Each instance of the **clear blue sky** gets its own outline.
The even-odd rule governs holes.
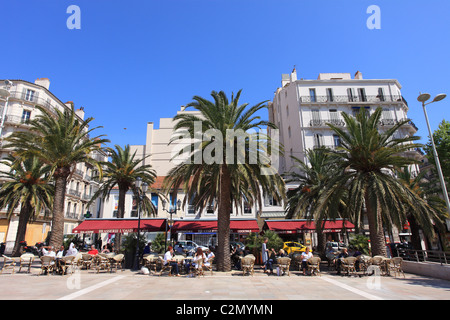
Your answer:
[[[1,44],[0,57],[0,78],[23,79],[32,82],[37,78],[46,77],[51,81],[50,90],[63,101],[74,101],[76,107],[83,106],[87,115],[95,118],[94,124],[104,126],[97,132],[106,134],[113,144],[141,144],[145,143],[146,123],[152,121],[159,125],[160,117],[172,117],[181,106],[189,103],[194,95],[208,97],[212,90],[223,90],[229,94],[243,88],[242,101],[252,105],[264,100],[272,100],[274,91],[279,87],[282,73],[289,73],[296,64],[299,78],[315,79],[320,72],[347,72],[353,74],[359,69],[365,78],[395,78],[401,82],[403,95],[409,103],[409,115],[419,128],[418,134],[425,138],[428,134],[421,105],[416,100],[420,90],[434,95],[443,92],[450,94],[450,22],[450,1],[378,0],[319,0],[315,1],[297,0],[93,0],[11,0],[2,1],[0,15]],[[444,118],[449,121],[450,97],[443,101],[429,106],[428,110],[433,131]],[[68,6],[74,4],[81,8],[81,30],[69,30],[66,25]],[[381,30],[369,30],[365,24],[370,15],[365,12],[370,5],[378,5],[381,10]]]

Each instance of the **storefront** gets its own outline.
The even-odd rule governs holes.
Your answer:
[[[292,241],[299,242],[305,245],[313,247],[313,246],[317,245],[317,236],[315,223],[304,219],[296,220],[287,220],[266,220],[263,227],[263,230],[271,230],[279,234],[284,241]],[[340,219],[333,221],[325,221],[322,229],[322,233],[326,234],[327,241],[342,241],[345,233],[351,232],[355,232],[355,226],[348,221]]]
[[[217,234],[217,220],[176,220],[171,229],[173,235],[172,238],[176,240],[190,240],[195,242],[199,245],[210,246],[216,246],[217,244],[216,238]],[[230,222],[230,241],[238,241],[243,242],[250,232],[259,233],[259,228],[256,219],[232,219]]]

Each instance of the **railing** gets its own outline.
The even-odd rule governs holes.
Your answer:
[[[433,262],[443,264],[450,264],[450,252],[448,251],[421,250],[412,250],[408,249],[400,252],[396,255],[403,258],[404,260],[420,262]]]
[[[324,120],[322,119],[312,119],[314,120],[310,120],[310,126],[314,127],[318,127],[327,126],[327,123],[334,124],[332,125],[339,126],[345,126],[345,122],[343,120],[335,119]]]
[[[15,124],[28,125],[29,125],[30,121],[29,119],[22,118],[21,116],[7,115],[5,117],[5,123]]]
[[[81,192],[76,190],[77,189],[69,189],[68,192],[69,195],[73,195],[74,196],[79,197],[81,196]]]
[[[49,100],[44,99],[39,97],[34,94],[35,95],[27,95],[26,92],[25,92],[14,91],[10,92],[10,98],[22,100],[30,103],[42,106],[54,113],[56,113],[56,109],[60,110],[60,111],[64,110],[64,106],[62,106],[52,105]]]
[[[360,103],[370,103],[391,102],[404,102],[407,106],[406,100],[401,96],[396,95],[394,96],[382,96],[378,95],[374,96],[350,96],[346,95],[344,96],[301,96],[301,102],[306,103],[335,103],[344,102],[349,103],[347,102],[353,103],[351,102]]]

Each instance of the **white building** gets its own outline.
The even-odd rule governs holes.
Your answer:
[[[340,146],[340,140],[326,123],[331,123],[337,126],[346,126],[340,113],[344,112],[351,115],[356,115],[362,107],[371,113],[381,106],[383,110],[379,128],[381,130],[390,128],[401,120],[408,119],[408,105],[401,93],[401,85],[396,79],[363,79],[362,73],[358,71],[353,77],[348,73],[321,73],[316,80],[298,79],[295,67],[291,74],[282,74],[282,86],[276,90],[273,101],[269,106],[269,120],[278,126],[280,133],[280,142],[284,145],[285,155],[280,159],[279,172],[284,173],[293,170],[294,162],[290,156],[294,156],[307,163],[306,150],[324,146],[332,149]],[[419,130],[411,120],[396,133],[398,138],[413,135]],[[418,159],[422,159],[422,154],[413,148],[407,155]],[[417,174],[419,170],[419,165],[413,165],[410,172]],[[394,240],[399,241],[398,236],[407,235],[394,233]]]
[[[340,145],[339,137],[326,125],[327,122],[339,126],[345,125],[341,115],[341,111],[354,116],[362,107],[371,113],[378,107],[383,108],[382,118],[380,122],[380,129],[389,128],[401,120],[407,119],[408,105],[401,93],[401,85],[396,79],[363,79],[361,72],[357,72],[353,79],[349,73],[321,73],[316,80],[297,79],[297,73],[294,67],[292,74],[282,74],[282,87],[277,89],[273,101],[269,107],[269,120],[280,128],[280,142],[284,145],[285,155],[280,161],[280,173],[289,172],[294,164],[291,155],[305,161],[305,154],[306,150],[322,146],[334,148]],[[398,136],[414,135],[417,131],[417,127],[410,121],[397,132]],[[420,157],[418,152],[411,150],[411,156]],[[418,166],[414,166],[413,171],[418,172]]]
[[[48,78],[40,78],[33,83],[23,80],[0,80],[0,117],[0,159],[5,158],[12,150],[4,148],[4,139],[14,132],[29,130],[29,121],[34,119],[40,112],[36,107],[41,106],[51,111],[58,110],[62,111],[73,106],[71,101],[64,103],[49,90],[50,82]],[[84,215],[89,210],[94,217],[100,213],[99,200],[88,208],[87,203],[98,188],[98,182],[93,181],[92,177],[96,175],[94,167],[79,162],[74,170],[67,185],[65,205],[65,217],[64,234],[71,234],[73,229],[84,219]],[[16,237],[18,222],[18,215],[14,216],[10,221],[7,220],[4,209],[0,213],[0,242],[6,242],[6,252],[12,249]],[[45,240],[48,232],[51,228],[51,219],[45,219],[42,214],[35,222],[29,224],[27,228],[26,240],[29,245],[36,242]],[[103,161],[107,159],[105,154],[98,152],[92,156]],[[84,110],[81,108],[75,111],[80,120],[84,120]],[[5,171],[10,170],[7,166],[0,164],[0,170]]]

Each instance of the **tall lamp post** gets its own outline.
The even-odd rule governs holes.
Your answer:
[[[148,184],[144,182],[143,184],[142,182],[142,178],[138,177],[135,182],[135,186],[137,191],[137,202],[138,224],[137,235],[136,254],[134,266],[134,269],[137,270],[139,269],[139,265],[140,249],[139,245],[140,243],[140,205],[146,192],[148,188]]]
[[[430,137],[432,144],[432,148],[440,181],[445,201],[447,206],[447,210],[450,215],[450,204],[448,194],[443,175],[438,155],[436,149],[432,132],[430,126],[426,110],[426,105],[443,100],[446,96],[446,94],[438,94],[431,102],[425,103],[432,97],[427,93],[419,94],[418,101],[422,103],[423,109],[425,116],[428,129]]]
[[[162,202],[162,206],[164,211],[168,212],[170,214],[170,218],[167,224],[166,225],[166,232],[165,247],[164,252],[166,252],[167,246],[167,228],[168,224],[170,228],[169,230],[171,234],[171,229],[173,224],[172,215],[173,214],[180,210],[181,205],[181,201],[182,200],[178,199],[176,208],[174,208],[171,206],[170,205],[168,210],[164,207],[166,206],[166,202],[164,199]]]

